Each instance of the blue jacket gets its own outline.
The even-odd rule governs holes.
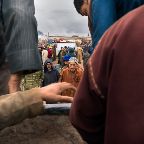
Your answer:
[[[91,0],[91,17],[92,29],[91,33],[93,44],[92,44],[94,49],[96,45],[99,40],[105,31],[116,21],[121,17],[127,13],[128,12],[138,7],[143,4],[144,4],[144,0]]]

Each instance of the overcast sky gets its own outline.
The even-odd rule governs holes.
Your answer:
[[[84,17],[77,13],[73,4],[73,0],[35,0],[36,17],[38,22],[38,30],[42,31],[44,33],[50,33],[50,35],[75,35],[79,34],[82,35],[87,36],[88,32],[87,19],[87,17]]]

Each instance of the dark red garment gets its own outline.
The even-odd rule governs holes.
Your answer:
[[[52,49],[48,48],[48,58],[51,58],[52,56]]]
[[[70,118],[72,123],[78,130],[84,139],[90,144],[144,144],[144,5],[126,15],[111,27],[103,36],[88,63],[74,99],[74,100],[70,114]]]

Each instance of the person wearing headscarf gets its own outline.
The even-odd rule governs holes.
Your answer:
[[[72,84],[73,86],[77,87],[79,83],[83,73],[83,70],[80,68],[79,67],[77,59],[75,57],[71,57],[69,60],[69,64],[68,67],[62,70],[60,79],[58,80],[61,82],[68,82]],[[65,91],[61,94],[63,95],[74,96],[75,93],[76,92],[70,89]]]
[[[45,62],[48,58],[48,53],[47,49],[43,47],[42,52],[42,56],[43,66]]]
[[[45,61],[44,68],[44,78],[42,84],[42,86],[46,86],[52,83],[58,82],[60,75],[57,69],[54,68],[52,63],[51,60],[49,60],[49,59]]]
[[[79,64],[83,64],[83,50],[79,42],[76,42],[77,50],[77,56],[78,62]]]
[[[58,62],[63,68],[64,62],[63,63],[63,58],[66,54],[66,52],[65,48],[61,47],[61,49],[58,54]]]
[[[68,54],[67,54],[63,57],[64,65],[62,68],[62,70],[63,70],[68,67],[69,63],[69,59],[72,57]]]

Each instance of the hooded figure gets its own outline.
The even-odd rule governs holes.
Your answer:
[[[43,66],[45,62],[48,58],[48,52],[44,47],[42,50],[42,56]]]
[[[46,60],[45,64],[44,65],[44,74],[43,85],[41,86],[45,86],[48,85],[52,83],[58,82],[60,75],[58,71],[54,68],[52,62],[50,60]]]

